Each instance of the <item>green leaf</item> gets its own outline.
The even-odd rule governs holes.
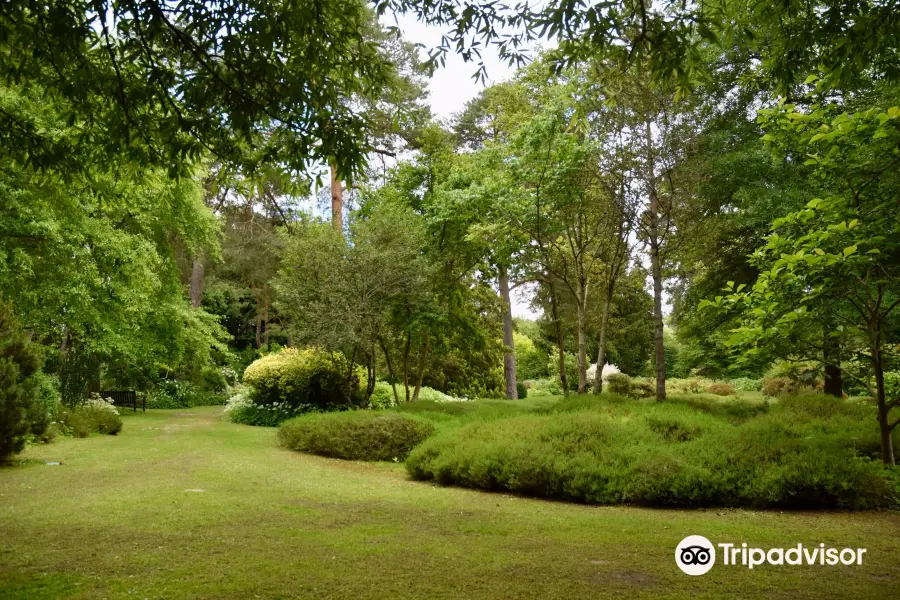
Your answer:
[[[843,253],[844,257],[847,257],[853,254],[857,251],[857,247],[856,245],[853,245],[846,247],[843,249]]]

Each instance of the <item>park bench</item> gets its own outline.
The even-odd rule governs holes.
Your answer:
[[[142,394],[139,399],[137,392],[133,390],[127,390],[123,391],[101,391],[100,394],[102,398],[110,398],[115,406],[131,406],[136,412],[138,403],[140,402],[142,406],[142,410],[146,412],[146,397]]]

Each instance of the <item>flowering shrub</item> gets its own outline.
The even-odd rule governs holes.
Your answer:
[[[275,427],[281,422],[303,413],[315,410],[315,406],[303,405],[292,407],[288,402],[278,402],[270,404],[260,404],[253,401],[251,389],[240,384],[231,388],[231,395],[226,403],[224,411],[226,417],[230,422],[249,425]]]
[[[112,403],[111,399],[101,398],[99,394],[94,393],[84,402],[73,407],[67,407],[61,406],[59,410],[58,423],[62,433],[82,437],[86,437],[93,433],[115,435],[121,430],[123,423],[118,411]]]

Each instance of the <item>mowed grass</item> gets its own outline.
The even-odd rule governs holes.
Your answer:
[[[121,435],[64,440],[25,451],[22,464],[0,469],[0,598],[203,598],[490,599],[707,598],[889,598],[900,590],[900,514],[893,512],[792,512],[732,510],[668,510],[574,505],[411,482],[400,464],[348,462],[297,453],[277,447],[275,430],[230,424],[221,420],[221,407],[128,414]],[[717,567],[703,577],[689,577],[676,568],[673,549],[689,533],[718,541],[770,548],[797,544],[868,548],[863,566]],[[47,466],[44,461],[62,461],[61,466]]]

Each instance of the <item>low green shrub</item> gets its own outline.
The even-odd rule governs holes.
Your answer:
[[[607,379],[607,391],[612,394],[627,395],[631,394],[632,382],[632,378],[623,373],[611,373]]]
[[[554,396],[563,394],[558,378],[545,378],[547,379],[528,380],[524,382],[528,389],[529,395],[533,397],[542,396]]]
[[[707,393],[722,396],[730,396],[735,394],[735,389],[732,384],[724,382],[713,382],[707,386]]]
[[[452,396],[427,386],[422,386],[420,389],[418,399],[420,401],[447,402],[454,402],[465,401],[466,399]]]
[[[516,386],[518,399],[523,399],[527,398],[528,394],[528,389],[523,381],[517,381]]]
[[[879,464],[877,431],[871,424],[871,410],[862,404],[814,396],[784,398],[772,406],[727,400],[679,398],[663,403],[628,400],[618,395],[572,398],[559,404],[557,410],[489,421],[473,421],[457,428],[447,428],[415,448],[405,463],[413,478],[448,484],[589,503],[687,507],[720,506],[865,509],[898,506],[898,480]],[[740,406],[731,412],[712,410],[714,404]],[[755,416],[741,420],[730,417],[755,410]]]
[[[72,407],[60,406],[58,414],[58,422],[61,432],[65,434],[83,438],[95,433],[111,435],[115,435],[121,431],[123,423],[118,411],[110,401],[105,400],[94,394],[89,400]]]
[[[795,394],[801,392],[801,387],[799,383],[787,377],[766,377],[763,381],[762,391],[765,397],[777,397],[782,395]]]
[[[302,416],[283,423],[277,432],[280,445],[290,449],[325,456],[350,460],[383,461],[405,459],[411,450],[435,431],[434,425],[427,421],[398,413],[361,411],[351,411],[342,413],[325,413]]]
[[[647,378],[632,378],[630,393],[633,396],[640,398],[646,398],[655,396],[656,391],[655,380]]]
[[[730,379],[730,383],[734,386],[736,390],[745,391],[762,391],[763,383],[763,379],[756,379],[745,377]]]
[[[252,401],[259,405],[277,406],[286,405],[296,412],[323,410],[338,410],[361,404],[360,382],[358,374],[350,369],[350,363],[342,354],[315,348],[296,349],[289,348],[276,353],[269,354],[253,362],[244,372],[243,383],[250,388]]]
[[[697,376],[692,378],[667,378],[666,383],[667,391],[674,394],[697,394],[706,393],[708,386],[714,382]]]
[[[376,381],[372,394],[369,400],[368,408],[375,410],[380,410],[392,407],[396,404],[393,387],[389,382]]]

